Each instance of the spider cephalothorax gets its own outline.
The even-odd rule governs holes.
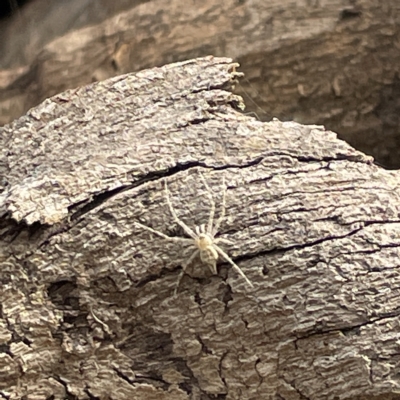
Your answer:
[[[194,231],[182,221],[178,217],[172,205],[166,180],[164,180],[166,198],[169,209],[175,221],[191,239],[180,237],[172,237],[168,236],[163,233],[136,221],[135,224],[163,238],[171,241],[190,242],[194,245],[195,250],[182,266],[182,271],[179,277],[175,291],[175,295],[181,280],[184,275],[186,267],[193,261],[195,257],[199,255],[202,262],[209,267],[213,274],[217,274],[216,264],[219,256],[220,256],[230,263],[234,268],[246,281],[249,285],[253,287],[251,282],[231,258],[216,244],[220,242],[231,243],[229,240],[215,237],[225,216],[225,212],[226,186],[223,178],[223,192],[221,213],[214,227],[215,203],[211,191],[206,181],[200,172],[200,176],[205,187],[210,201],[211,207],[209,218],[207,225],[196,226]]]

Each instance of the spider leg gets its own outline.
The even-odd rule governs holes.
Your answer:
[[[216,223],[214,228],[212,230],[212,237],[214,237],[218,232],[221,224],[225,216],[226,208],[226,194],[227,188],[225,184],[225,178],[223,175],[222,183],[223,189],[222,202],[221,209],[221,213]]]
[[[207,195],[209,199],[211,207],[209,218],[207,225],[207,230],[206,232],[213,237],[213,224],[215,213],[215,202],[212,195],[211,190],[204,177],[202,173],[199,170],[200,177],[206,189]]]
[[[200,251],[201,250],[197,250],[193,252],[193,253],[186,261],[182,266],[182,270],[178,278],[178,279],[175,290],[174,291],[174,296],[176,296],[181,281],[185,273],[185,271],[187,267],[199,253]]]
[[[162,238],[172,241],[181,242],[185,241],[184,242],[188,243],[188,242],[192,243],[192,239],[185,238],[181,237],[171,237],[163,233],[145,225],[135,221],[134,224],[152,233],[157,235]]]
[[[251,282],[242,271],[239,266],[236,265],[234,261],[230,258],[228,254],[223,251],[220,247],[215,244],[213,245],[216,250],[224,259],[230,263],[233,267],[245,280],[251,287],[254,287],[252,283]]]
[[[218,242],[224,243],[229,245],[233,245],[235,243],[227,239],[218,237],[219,238],[215,238],[213,242],[216,243],[220,243]]]
[[[196,239],[198,237],[197,236],[193,230],[187,226],[184,222],[180,220],[175,211],[172,205],[169,194],[169,191],[166,180],[164,180],[166,198],[169,209],[172,215],[175,222],[180,226],[181,226],[185,233],[189,235],[192,239]]]

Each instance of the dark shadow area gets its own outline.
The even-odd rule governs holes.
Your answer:
[[[27,3],[33,0],[3,0],[0,4],[0,19],[3,19],[9,17],[14,14],[22,7]]]

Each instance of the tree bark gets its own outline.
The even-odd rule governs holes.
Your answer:
[[[266,124],[238,112],[243,106],[241,98],[227,91],[240,75],[231,59],[207,57],[121,76],[54,96],[0,131],[0,222],[1,308],[0,331],[0,395],[8,399],[286,399],[394,399],[399,398],[399,231],[398,174],[381,168],[321,126],[309,126],[275,120]],[[220,213],[226,181],[226,213],[217,236],[231,242],[220,244],[255,286],[251,287],[223,257],[219,259],[215,275],[197,258],[188,266],[175,297],[174,292],[182,267],[195,249],[153,234],[136,223],[141,223],[172,237],[186,237],[168,207],[164,181],[168,184],[172,204],[180,220],[192,228],[208,222],[211,201],[201,176],[205,179],[217,204],[216,219]]]
[[[65,90],[117,75],[209,54],[232,57],[241,64],[246,77],[238,87],[238,94],[245,96],[248,110],[256,113],[263,120],[269,120],[273,117],[302,123],[323,124],[360,150],[373,155],[380,162],[392,168],[400,168],[398,153],[399,144],[400,77],[400,1],[392,0],[378,3],[374,0],[356,0],[304,1],[282,0],[278,2],[259,0],[202,0],[201,7],[196,3],[188,3],[182,6],[182,0],[77,0],[61,1],[35,0],[20,12],[10,24],[0,23],[0,124],[8,123],[21,115],[44,99]]]

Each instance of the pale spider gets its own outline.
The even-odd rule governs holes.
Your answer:
[[[170,237],[159,231],[135,221],[136,225],[167,240],[179,242],[191,243],[196,249],[190,257],[186,260],[182,266],[182,270],[178,278],[177,284],[174,293],[176,296],[178,288],[187,268],[198,254],[202,262],[208,266],[213,274],[217,274],[217,270],[216,265],[219,255],[229,262],[233,267],[245,280],[252,288],[253,285],[240,268],[217,244],[220,242],[231,244],[230,240],[215,237],[225,216],[226,203],[226,190],[225,181],[223,177],[223,191],[221,213],[214,227],[213,227],[215,211],[215,203],[212,195],[211,190],[202,174],[199,172],[202,181],[206,189],[211,206],[207,227],[203,224],[195,227],[195,230],[193,230],[180,220],[175,211],[172,205],[166,179],[164,181],[165,193],[168,206],[171,214],[174,220],[184,231],[191,238],[175,237]]]

